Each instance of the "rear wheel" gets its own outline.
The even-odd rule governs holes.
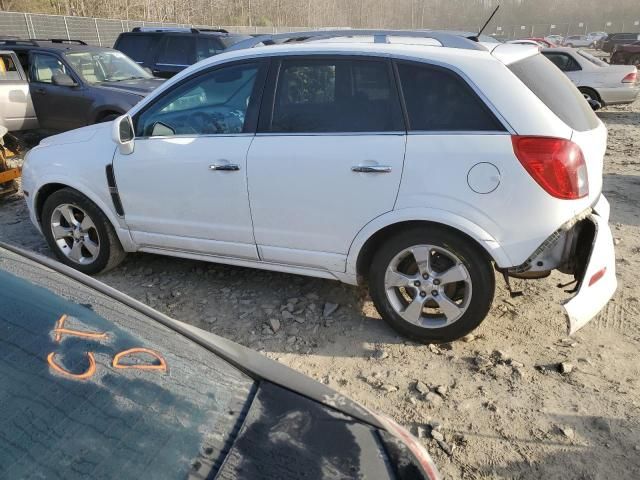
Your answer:
[[[400,333],[415,340],[426,343],[447,342],[461,337],[473,330],[484,320],[492,303],[495,287],[495,278],[491,263],[478,247],[460,234],[438,227],[426,227],[411,230],[390,238],[375,254],[370,270],[369,285],[371,296],[382,318]]]
[[[640,69],[640,55],[635,55],[631,57],[629,62],[630,64],[635,66]]]
[[[91,201],[83,195],[72,189],[66,188],[55,192],[44,202],[41,221],[42,230],[50,248],[62,262],[86,274],[95,274],[106,271],[118,265],[125,258],[125,253],[116,235],[112,225],[101,210]]]

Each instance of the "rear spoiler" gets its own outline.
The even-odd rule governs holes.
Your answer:
[[[492,55],[505,65],[509,65],[530,57],[540,53],[540,48],[534,45],[514,44],[502,44],[482,43],[490,52]]]

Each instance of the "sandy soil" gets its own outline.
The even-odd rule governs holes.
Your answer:
[[[541,281],[515,281],[516,287],[524,289],[525,296],[511,300],[500,278],[493,309],[481,327],[465,340],[437,347],[416,344],[399,337],[380,320],[365,290],[317,279],[141,254],[130,255],[123,265],[99,279],[174,317],[247,345],[322,382],[409,427],[426,444],[446,478],[605,479],[640,478],[640,393],[638,352],[640,333],[640,102],[633,106],[608,108],[598,114],[609,127],[610,142],[605,162],[604,192],[612,205],[612,225],[617,244],[618,292],[602,313],[575,336],[567,339],[565,321],[559,302],[568,296],[555,285],[568,279],[557,274]],[[0,204],[0,239],[50,255],[44,241],[30,223],[22,196],[17,194]]]

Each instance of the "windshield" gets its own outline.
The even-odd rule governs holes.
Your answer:
[[[75,52],[66,54],[66,59],[76,72],[89,84],[98,84],[106,82],[114,82],[142,78],[142,79],[153,78],[153,76],[138,65],[127,56],[117,51],[104,50],[100,51]]]
[[[239,427],[253,391],[253,380],[210,352],[150,318],[92,289],[17,255],[0,248],[0,402],[3,422],[0,437],[0,464],[3,478],[135,478],[174,479],[196,474],[196,478],[207,478],[218,469]]]
[[[578,50],[578,54],[593,64],[600,67],[607,67],[610,65],[609,64],[583,50]]]

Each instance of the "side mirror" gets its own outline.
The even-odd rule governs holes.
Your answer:
[[[62,73],[57,73],[52,76],[52,83],[59,86],[72,87],[77,86],[77,84],[68,74]]]
[[[113,121],[112,132],[112,138],[115,143],[119,145],[119,150],[122,155],[128,155],[134,152],[134,140],[135,136],[132,121],[130,115],[123,115]]]

